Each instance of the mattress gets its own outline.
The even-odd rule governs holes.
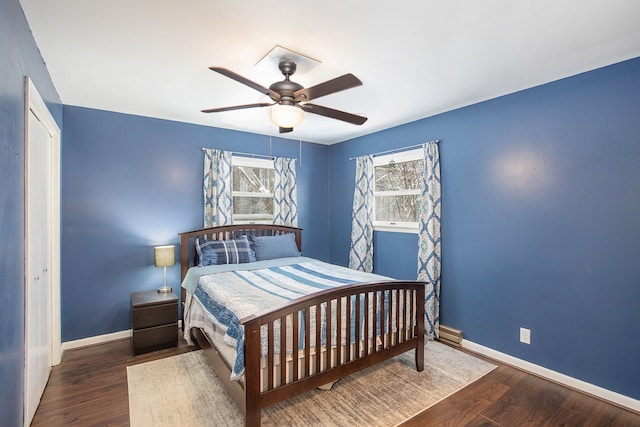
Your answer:
[[[201,329],[213,340],[217,340],[222,345],[216,345],[232,368],[232,379],[240,379],[244,368],[244,348],[243,329],[237,320],[287,303],[292,300],[319,290],[355,283],[389,281],[387,277],[361,272],[303,257],[282,259],[265,267],[261,262],[237,265],[237,270],[223,265],[219,273],[212,272],[206,266],[207,274],[201,274],[202,268],[194,268],[200,277],[193,293],[187,293],[184,316],[186,341],[191,339],[189,329],[194,326]],[[343,326],[341,347],[354,346],[355,342],[347,343],[345,337],[361,340],[366,336],[364,331],[355,332],[355,302],[352,298],[351,332],[346,334],[346,321],[341,322]],[[326,305],[321,308],[323,312],[319,346],[321,358],[325,348],[327,333],[331,334],[330,342],[336,343],[336,325],[334,320],[330,331],[326,330],[324,313],[327,309]],[[287,357],[292,358],[301,348],[304,336],[298,340],[300,348],[293,350],[291,324],[287,321]],[[310,326],[310,346],[315,356],[315,312],[308,316],[312,322]],[[390,332],[380,330],[381,325],[369,322],[368,337],[377,336]],[[266,329],[261,340],[262,356],[267,352]],[[279,354],[279,331],[276,325],[275,353]],[[332,318],[336,319],[336,304],[331,304]],[[391,313],[391,323],[395,322],[395,313]],[[342,312],[342,319],[346,319],[346,313]],[[361,309],[360,318],[365,316]],[[359,323],[364,329],[364,321]],[[299,331],[305,332],[302,326]],[[393,323],[392,331],[396,329]]]

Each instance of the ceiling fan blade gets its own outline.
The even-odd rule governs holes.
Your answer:
[[[281,98],[280,94],[272,90],[250,80],[232,71],[225,68],[211,66],[210,69],[232,79],[241,83],[251,88],[271,97],[272,99],[277,100]]]
[[[228,111],[235,110],[252,108],[257,107],[265,107],[273,105],[273,103],[255,103],[253,104],[249,104],[241,105],[226,107],[215,108],[200,110],[204,113],[210,113]]]
[[[367,117],[362,116],[345,112],[314,104],[310,104],[299,104],[300,108],[307,112],[320,115],[331,118],[347,122],[353,124],[357,125],[361,125],[367,121]]]
[[[293,94],[295,101],[304,102],[317,98],[341,91],[362,85],[362,82],[352,74],[346,74],[344,75],[308,88],[304,88],[297,91]]]
[[[293,131],[293,128],[286,128],[280,127],[279,129],[279,133],[285,133]]]

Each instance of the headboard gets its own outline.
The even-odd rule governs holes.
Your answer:
[[[301,240],[301,228],[278,225],[266,224],[246,224],[242,225],[226,225],[180,233],[180,253],[181,275],[181,283],[187,273],[188,269],[198,263],[195,247],[196,238],[211,240],[227,240],[239,237],[243,235],[266,236],[270,236],[293,233],[295,234],[295,240],[299,251],[302,251]]]

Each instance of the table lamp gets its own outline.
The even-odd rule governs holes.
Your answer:
[[[175,263],[175,246],[171,245],[167,245],[161,246],[154,247],[154,251],[155,267],[164,267],[164,285],[156,291],[160,293],[168,293],[172,292],[172,288],[167,286],[166,279],[166,270],[168,266],[173,266]]]

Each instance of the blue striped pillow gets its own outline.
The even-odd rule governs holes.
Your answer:
[[[196,240],[196,249],[198,254],[199,262],[198,266],[246,263],[256,261],[255,253],[246,236],[242,236],[232,240]]]

